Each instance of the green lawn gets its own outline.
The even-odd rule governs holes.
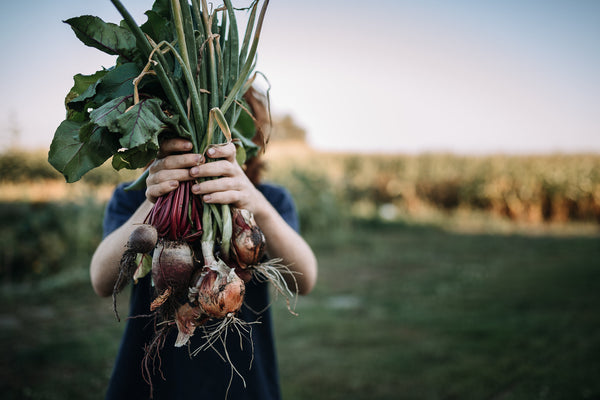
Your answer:
[[[299,299],[296,318],[288,313],[282,299],[274,304],[282,386],[285,399],[600,399],[600,237],[571,236],[460,234],[433,227],[413,225],[364,223],[345,229],[308,236],[320,261],[319,283],[312,295]],[[3,399],[100,399],[109,376],[123,323],[115,322],[110,300],[95,298],[83,271],[78,272],[79,279],[52,278],[30,287],[4,287],[0,299],[0,335],[3,345],[0,361],[0,392]],[[120,305],[125,313],[126,295],[120,296]]]

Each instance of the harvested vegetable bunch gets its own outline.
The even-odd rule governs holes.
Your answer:
[[[57,129],[49,153],[49,162],[72,183],[110,158],[115,169],[145,167],[157,156],[161,139],[175,137],[190,139],[194,152],[204,154],[208,147],[235,142],[240,165],[264,148],[252,141],[257,128],[250,106],[243,97],[253,83],[256,51],[268,1],[254,0],[246,10],[249,14],[243,41],[239,38],[236,12],[230,0],[224,0],[224,6],[213,9],[203,0],[157,0],[147,14],[148,21],[139,27],[119,0],[111,0],[124,19],[119,25],[105,22],[94,16],[82,16],[65,21],[85,44],[117,57],[115,66],[89,75],[77,75],[65,101],[67,116]],[[158,199],[146,220],[130,237],[121,264],[121,272],[114,289],[113,299],[132,277],[134,281],[150,273],[157,294],[150,307],[161,326],[154,341],[147,349],[150,359],[163,343],[168,328],[175,327],[180,331],[175,346],[187,344],[197,326],[205,327],[205,342],[197,351],[210,347],[229,326],[244,323],[235,317],[242,305],[246,282],[254,276],[258,281],[273,281],[276,290],[288,298],[292,295],[281,275],[289,271],[275,260],[264,262],[264,236],[247,210],[231,210],[228,205],[206,204],[191,192],[191,182],[183,182],[176,190]],[[128,189],[144,187],[145,177],[143,173]]]

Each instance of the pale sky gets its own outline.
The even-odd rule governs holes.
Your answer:
[[[258,69],[266,74],[272,86],[272,108],[275,114],[289,113],[307,130],[309,143],[319,150],[411,153],[427,151],[449,151],[459,153],[491,153],[600,152],[600,0],[498,0],[494,1],[442,0],[303,1],[271,0],[258,52]],[[3,42],[0,69],[0,150],[10,143],[10,131],[19,128],[21,146],[47,148],[55,130],[64,117],[63,99],[77,73],[89,74],[114,64],[114,59],[82,44],[62,20],[85,14],[97,15],[109,22],[119,23],[120,17],[109,0],[73,0],[63,1],[31,0],[2,2],[0,31]],[[151,7],[152,1],[121,0],[140,24],[146,20],[143,12]],[[234,5],[247,5],[249,1],[234,1]]]

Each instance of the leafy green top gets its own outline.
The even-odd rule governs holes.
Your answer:
[[[105,22],[98,17],[86,15],[66,20],[80,40],[86,45],[117,57],[115,65],[90,75],[77,74],[65,100],[66,118],[56,130],[48,156],[49,162],[65,176],[67,182],[75,182],[90,170],[99,166],[112,157],[112,166],[116,169],[145,167],[157,154],[160,140],[166,137],[178,136],[190,139],[196,152],[202,152],[209,144],[222,142],[229,134],[237,139],[242,154],[252,157],[259,149],[251,140],[256,128],[242,96],[252,82],[251,74],[262,21],[268,0],[264,3],[260,15],[256,21],[258,1],[253,2],[249,9],[250,15],[243,42],[240,49],[234,9],[229,0],[220,8],[211,11],[204,1],[193,0],[191,8],[186,0],[156,0],[151,10],[146,12],[147,21],[139,27],[118,0],[111,0],[125,19],[118,25]],[[216,131],[218,125],[225,136]]]

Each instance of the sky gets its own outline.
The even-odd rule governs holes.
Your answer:
[[[259,45],[257,69],[266,75],[271,85],[271,104],[274,115],[290,114],[306,132],[309,144],[318,150],[393,153],[448,152],[464,154],[501,153],[600,152],[600,1],[592,0],[394,0],[357,1],[353,0],[271,0]],[[82,44],[63,20],[88,13],[118,24],[120,17],[109,0],[3,1],[0,14],[0,34],[3,39],[0,75],[0,150],[12,144],[34,148],[48,148],[56,128],[64,118],[64,98],[76,73],[89,74],[114,64],[114,58]],[[121,0],[141,25],[145,20],[143,12],[151,7],[152,1]],[[247,6],[248,0],[233,3]]]

